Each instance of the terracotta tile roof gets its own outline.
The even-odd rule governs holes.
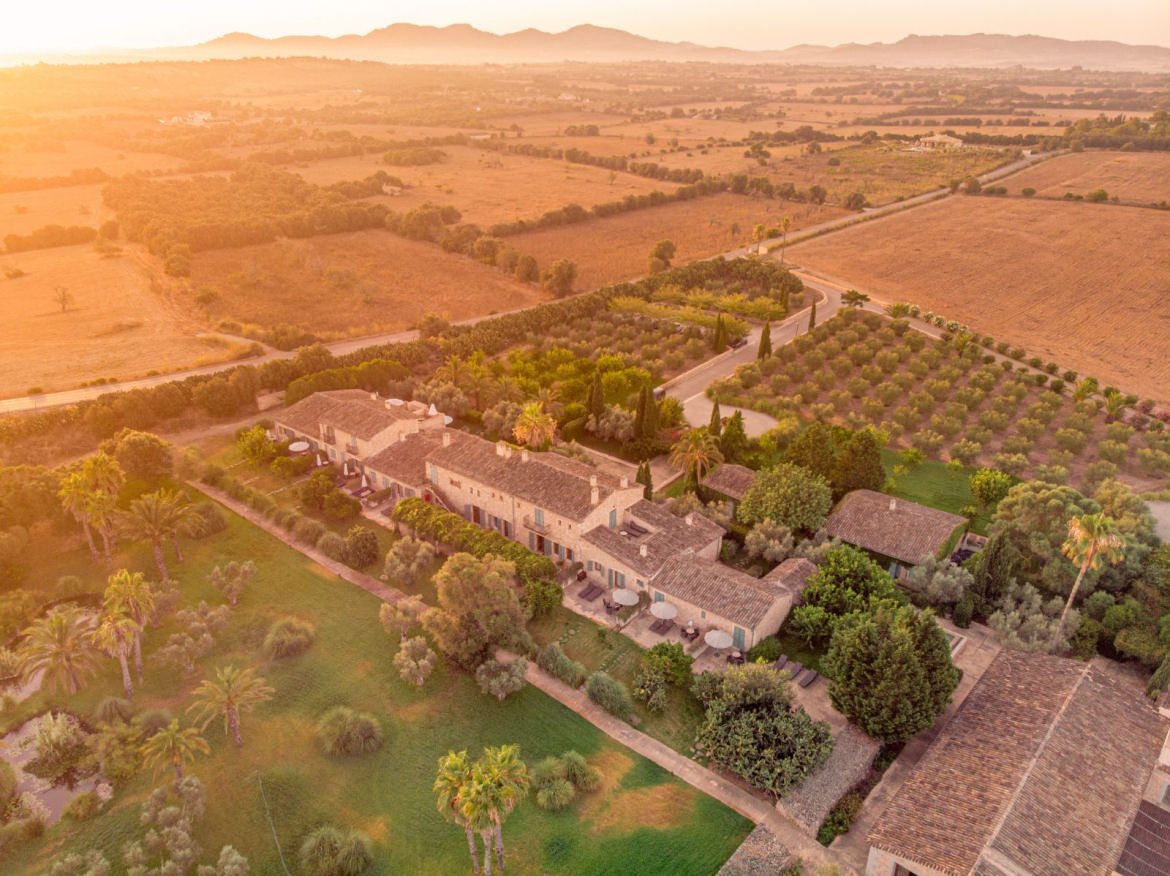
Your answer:
[[[719,466],[702,480],[703,486],[736,500],[742,500],[744,495],[755,481],[756,472],[743,466],[732,464],[724,464]]]
[[[759,624],[775,603],[777,597],[768,585],[762,585],[760,581],[727,566],[687,553],[671,557],[652,580],[652,585],[668,594],[751,630]]]
[[[868,490],[856,490],[846,495],[826,521],[825,530],[829,536],[905,563],[918,564],[925,556],[937,554],[957,528],[967,523],[965,518],[902,499]]]
[[[479,437],[467,435],[467,440],[436,448],[429,459],[439,467],[469,478],[557,515],[578,522],[582,521],[595,506],[591,501],[591,477],[597,477],[599,501],[603,502],[620,487],[619,480],[586,464],[554,453],[523,452],[510,446],[506,457],[497,453],[497,445]]]
[[[1123,876],[1164,876],[1170,872],[1170,811],[1144,799],[1139,807],[1116,869]]]
[[[449,434],[453,443],[464,440],[467,434],[453,429],[440,429],[423,431],[407,434],[403,439],[365,460],[366,467],[378,475],[385,475],[403,484],[417,488],[422,488],[427,484],[426,467],[426,458],[437,448],[441,446],[443,434]]]
[[[955,876],[1025,872],[1038,876],[1111,873],[1165,734],[1165,724],[1136,687],[1099,665],[1004,650],[997,656],[871,830],[867,842],[904,860]]]
[[[319,424],[323,423],[331,426],[338,432],[367,441],[399,421],[421,419],[427,409],[413,402],[391,407],[385,399],[374,399],[369,392],[358,389],[317,392],[275,414],[273,420],[303,433],[319,435]]]
[[[781,586],[788,590],[795,596],[799,596],[807,586],[809,579],[817,571],[817,567],[807,559],[799,558],[790,558],[785,560],[764,576],[762,580]]]
[[[607,526],[598,526],[584,534],[584,540],[625,565],[648,580],[658,572],[670,557],[689,550],[698,552],[725,533],[723,528],[699,514],[688,515],[691,521],[673,514],[662,505],[642,499],[633,505],[617,530],[612,530]],[[627,522],[633,522],[637,528],[627,528]]]

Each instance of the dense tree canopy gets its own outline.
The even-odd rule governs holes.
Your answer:
[[[440,606],[428,610],[423,616],[424,626],[444,653],[466,669],[474,669],[498,647],[515,647],[524,634],[527,618],[514,581],[515,569],[512,564],[493,556],[480,560],[469,554],[459,553],[452,556],[434,577]]]
[[[853,613],[874,610],[883,605],[897,605],[905,602],[905,597],[888,573],[861,551],[851,546],[840,546],[830,550],[825,554],[802,596],[802,604],[792,611],[793,630],[815,646],[822,646],[829,643],[836,628],[843,618]]]
[[[824,478],[798,465],[783,463],[775,467],[759,472],[737,509],[737,517],[740,522],[751,525],[766,520],[771,520],[792,530],[807,533],[815,532],[824,522],[832,506],[832,490]]]

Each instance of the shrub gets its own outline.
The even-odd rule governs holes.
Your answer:
[[[90,790],[79,795],[68,803],[63,812],[64,817],[74,821],[84,821],[98,813],[102,806],[102,802],[96,791]]]
[[[356,569],[363,569],[372,565],[378,560],[379,552],[377,536],[372,530],[362,526],[354,526],[347,533],[344,543],[344,560],[347,564]]]
[[[192,537],[201,539],[222,531],[227,528],[227,520],[217,504],[210,502],[201,502],[192,507],[191,521],[187,533]]]
[[[972,596],[968,595],[955,604],[952,614],[952,619],[956,626],[960,628],[966,628],[970,625],[974,612],[974,602]]]
[[[754,662],[758,662],[773,663],[780,657],[783,649],[779,640],[775,636],[770,636],[763,639],[752,647],[748,653],[748,659]]]
[[[300,655],[308,650],[314,641],[315,629],[313,625],[297,618],[281,618],[272,624],[263,642],[263,649],[268,658],[279,659]]]
[[[8,807],[15,795],[17,783],[15,773],[12,766],[6,760],[0,760],[0,813],[3,813]]]
[[[633,701],[627,688],[604,671],[597,671],[590,675],[586,682],[586,691],[589,697],[604,709],[617,717],[627,720],[633,713]]]
[[[369,838],[354,829],[344,833],[340,829],[326,824],[311,831],[303,842],[299,851],[302,870],[310,876],[358,876],[369,868],[374,861]]]
[[[849,791],[831,809],[817,835],[818,842],[827,846],[838,836],[848,832],[859,812],[863,802],[861,795],[855,791]]]
[[[556,812],[566,808],[573,802],[576,792],[572,784],[566,778],[555,778],[539,786],[536,795],[536,803],[543,810]]]
[[[482,693],[493,695],[501,702],[509,695],[522,689],[525,684],[525,673],[528,663],[523,657],[505,663],[493,658],[480,665],[475,672],[475,679]]]
[[[123,698],[114,696],[107,696],[100,701],[93,714],[94,720],[98,723],[110,724],[129,721],[133,713],[132,707],[129,701]]]
[[[171,712],[166,709],[157,708],[144,710],[135,718],[135,722],[141,727],[143,739],[148,739],[157,732],[167,727],[173,719]]]
[[[380,723],[376,717],[368,713],[361,713],[342,705],[327,711],[317,724],[318,738],[327,753],[335,755],[354,755],[373,752],[381,748],[383,744],[383,733]]]
[[[340,536],[332,532],[324,532],[316,542],[316,549],[331,559],[341,562],[345,556],[345,540]]]
[[[558,643],[554,642],[544,647],[537,656],[537,664],[541,669],[574,688],[580,687],[586,676],[586,670],[583,665],[569,658]]]
[[[292,536],[299,542],[306,545],[316,545],[326,532],[324,525],[311,518],[301,517],[293,523]]]
[[[597,770],[590,766],[582,755],[571,749],[560,758],[567,779],[579,790],[587,792],[595,790],[600,786],[601,777]]]

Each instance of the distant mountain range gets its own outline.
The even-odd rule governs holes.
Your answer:
[[[986,34],[926,36],[911,35],[894,43],[846,44],[835,46],[799,45],[784,49],[757,51],[654,40],[620,30],[584,24],[556,34],[532,29],[501,35],[479,30],[467,24],[436,27],[399,23],[361,35],[354,34],[337,37],[291,36],[269,39],[245,33],[232,33],[198,45],[147,50],[108,51],[52,60],[234,59],[248,57],[310,56],[407,64],[453,64],[554,62],[564,61],[601,62],[650,60],[900,67],[971,67],[992,68],[1018,66],[1046,69],[1080,67],[1124,71],[1170,71],[1170,48],[1152,45],[1138,46],[1109,41],[1070,41],[1047,37]]]

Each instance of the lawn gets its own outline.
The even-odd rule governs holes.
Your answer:
[[[640,668],[642,649],[635,642],[618,632],[607,629],[589,619],[576,614],[562,606],[530,624],[530,630],[540,647],[557,640],[568,656],[584,665],[589,672],[603,670],[630,688]],[[639,702],[635,706],[638,729],[687,756],[703,718],[702,707],[690,692],[671,686],[668,690],[668,706],[662,714],[651,713]]]
[[[962,516],[965,508],[979,506],[970,491],[969,478],[977,469],[964,467],[955,472],[942,462],[928,459],[910,469],[906,474],[894,477],[893,468],[901,462],[901,454],[891,449],[882,449],[883,464],[888,477],[893,479],[893,487],[887,490],[891,495]],[[986,534],[991,519],[984,511],[971,519],[971,530],[978,534]]]
[[[255,559],[258,572],[211,656],[200,661],[195,676],[181,678],[168,667],[150,666],[136,708],[168,708],[181,717],[190,689],[217,665],[254,664],[277,694],[243,719],[244,748],[234,749],[216,723],[206,730],[213,753],[190,768],[208,787],[207,812],[196,835],[209,858],[228,842],[248,857],[253,873],[280,873],[280,864],[261,801],[258,780],[262,780],[280,845],[291,859],[307,830],[326,821],[360,828],[374,840],[376,873],[454,873],[468,869],[465,835],[435,813],[431,785],[437,758],[449,750],[516,742],[528,763],[575,748],[603,772],[603,790],[582,797],[564,813],[545,814],[529,800],[520,804],[505,826],[509,871],[523,873],[710,873],[716,871],[752,827],[748,821],[616,743],[569,710],[530,686],[502,703],[482,697],[469,676],[440,667],[420,692],[401,681],[391,663],[392,644],[377,622],[378,599],[324,572],[298,553],[232,514],[226,532],[187,546],[187,562],[175,568],[188,601],[221,601],[205,581],[210,568],[229,559]],[[110,812],[80,825],[64,821],[5,861],[6,874],[42,873],[46,861],[70,850],[100,848],[118,862],[122,843],[135,835],[138,806],[156,782],[142,772],[117,792]],[[340,703],[374,713],[383,723],[387,743],[380,752],[349,761],[328,757],[318,747],[312,725],[324,710]],[[307,654],[284,661],[267,661],[258,650],[270,622],[286,614],[308,619],[317,626],[316,642]],[[119,692],[117,665],[111,659],[88,689],[68,699],[38,695],[5,718],[10,727],[51,703],[87,716],[101,697]],[[71,572],[99,585],[104,573],[77,550],[48,555],[35,574],[43,582]],[[148,572],[153,569],[149,550],[135,546],[121,552],[117,561]],[[148,662],[171,629],[148,630],[144,653]]]

